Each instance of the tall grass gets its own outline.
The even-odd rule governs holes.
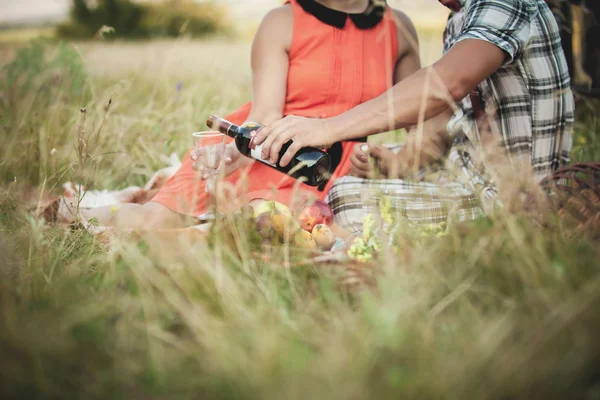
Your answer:
[[[501,214],[492,219],[451,227],[450,235],[403,246],[400,257],[383,257],[379,264],[359,267],[377,281],[374,287],[349,292],[339,284],[347,270],[318,264],[288,269],[285,261],[299,259],[302,254],[259,254],[247,230],[237,226],[207,242],[181,236],[167,238],[122,236],[109,249],[84,230],[63,231],[30,217],[25,210],[29,200],[79,175],[81,149],[77,151],[81,108],[86,108],[85,135],[97,132],[110,98],[112,103],[95,147],[87,149],[90,161],[83,165],[82,178],[92,187],[120,188],[130,184],[143,184],[170,151],[182,154],[190,145],[190,132],[199,129],[206,113],[226,113],[250,97],[246,47],[229,43],[180,41],[143,44],[91,44],[62,48],[43,46],[47,59],[37,70],[19,67],[20,81],[1,80],[2,103],[0,213],[0,393],[6,398],[305,398],[424,398],[473,399],[548,398],[597,399],[600,395],[600,278],[598,245],[556,218],[543,225],[517,215]],[[575,159],[599,159],[597,103],[580,103]],[[81,54],[81,82],[74,86],[73,70]],[[22,90],[28,75],[35,89]],[[69,54],[65,58],[52,64],[56,54]]]

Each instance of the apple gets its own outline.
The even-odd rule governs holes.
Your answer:
[[[332,210],[325,202],[318,200],[303,207],[299,213],[297,218],[302,228],[308,232],[312,232],[315,226],[321,224],[328,225],[333,223],[334,218]]]

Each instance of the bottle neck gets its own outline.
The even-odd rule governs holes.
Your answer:
[[[222,118],[212,115],[207,119],[206,123],[209,128],[216,130],[229,136],[235,138],[239,133],[239,126],[228,121]]]

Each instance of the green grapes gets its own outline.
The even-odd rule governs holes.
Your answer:
[[[363,234],[362,238],[357,238],[353,243],[348,250],[348,256],[352,259],[359,262],[368,262],[373,260],[375,254],[381,251],[382,248],[379,236],[380,232],[377,228],[377,224],[373,217],[368,214],[363,219]]]
[[[382,246],[381,241],[378,236],[374,236],[367,242],[367,246],[371,248],[376,252],[380,252],[382,250]]]
[[[397,246],[399,236],[402,235],[415,245],[420,246],[424,245],[425,239],[433,237],[439,237],[447,235],[447,225],[445,222],[420,225],[403,218],[397,220],[392,206],[392,202],[388,196],[382,196],[379,209],[381,220],[379,224],[372,215],[368,214],[363,218],[363,233],[362,237],[355,240],[348,250],[348,257],[359,262],[371,262],[382,249],[383,243],[387,237],[387,242],[391,247]]]
[[[367,242],[372,238],[377,227],[377,225],[373,217],[369,214],[364,217],[363,218],[363,239]]]
[[[348,250],[348,254],[350,258],[359,262],[370,262],[373,258],[373,248],[367,245],[363,238],[357,238]]]
[[[380,211],[381,217],[383,221],[384,222],[390,226],[394,225],[395,221],[392,212],[392,204],[390,198],[387,196],[383,196],[381,200],[380,207]]]

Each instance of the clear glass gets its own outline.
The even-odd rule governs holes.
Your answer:
[[[353,244],[355,240],[363,237],[363,231],[361,230],[357,231],[356,231],[349,235],[345,240],[345,247],[348,251]]]
[[[217,131],[205,131],[203,132],[196,132],[192,134],[194,143],[194,148],[204,150],[205,164],[204,162],[205,168],[202,173],[206,178],[205,192],[213,193],[215,189],[217,179],[225,151],[226,141],[226,135]]]
[[[206,131],[202,132],[196,132],[192,134],[195,149],[203,149],[204,164],[205,166],[204,170],[200,172],[206,180],[205,188],[205,192],[210,194],[209,199],[209,207],[205,214],[198,216],[198,219],[203,222],[207,222],[214,219],[216,215],[217,201],[217,181],[224,156],[226,144],[226,135],[217,131]]]

